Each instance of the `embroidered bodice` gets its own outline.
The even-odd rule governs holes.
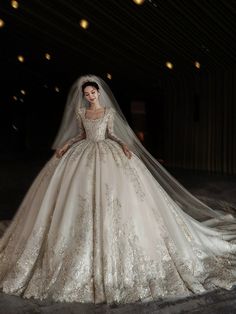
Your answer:
[[[99,118],[95,119],[86,118],[86,110],[87,109],[83,108],[79,110],[78,110],[76,114],[77,119],[79,127],[79,134],[70,140],[69,143],[71,145],[83,139],[91,140],[92,141],[96,142],[106,140],[104,139],[109,138],[115,141],[121,145],[123,144],[122,140],[115,135],[113,130],[114,120],[115,111],[111,108],[107,108],[105,111],[103,116]]]

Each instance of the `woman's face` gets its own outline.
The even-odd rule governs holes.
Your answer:
[[[95,87],[91,86],[87,86],[86,88],[85,86],[84,92],[84,96],[86,100],[90,103],[96,103],[98,101],[99,93],[97,89]]]

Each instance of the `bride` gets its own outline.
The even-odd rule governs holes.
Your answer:
[[[236,221],[234,217],[213,210],[202,203],[182,187],[143,147],[129,126],[107,84],[100,78],[93,75],[87,75],[79,78],[73,86],[69,94],[62,123],[54,145],[56,152],[41,171],[30,188],[12,222],[0,240],[0,288],[3,292],[28,298],[32,297],[40,299],[51,298],[56,301],[107,303],[123,303],[152,300],[171,296],[178,297],[201,293],[218,288],[230,289],[236,283]]]

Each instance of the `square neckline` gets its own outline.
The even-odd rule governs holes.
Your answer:
[[[88,118],[86,116],[86,111],[87,111],[85,107],[84,109],[84,119],[89,121],[93,121],[100,120],[104,118],[105,118],[107,112],[107,108],[105,106],[104,108],[104,112],[102,116],[98,118],[94,119]]]

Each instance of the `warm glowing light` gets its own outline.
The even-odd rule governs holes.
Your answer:
[[[201,68],[201,64],[197,61],[196,60],[194,64],[197,69],[200,69]]]
[[[60,92],[60,91],[59,87],[55,86],[55,88],[54,88],[56,92]]]
[[[51,55],[49,53],[45,53],[45,57],[47,60],[51,60]]]
[[[23,63],[25,60],[23,56],[22,55],[18,55],[17,58],[19,62]]]
[[[5,23],[1,18],[0,21],[0,28],[4,27]]]
[[[18,1],[14,0],[11,1],[11,5],[14,9],[18,9],[19,5]]]
[[[133,0],[134,3],[138,5],[142,5],[145,1],[146,0]]]
[[[23,95],[26,95],[26,91],[22,89],[21,91],[20,89],[20,93]]]
[[[107,73],[107,78],[110,80],[112,80],[112,75],[109,73]]]
[[[167,61],[166,63],[166,67],[170,69],[173,69],[173,64],[171,62]]]
[[[13,96],[13,100],[17,101],[18,100],[17,96]]]
[[[80,21],[80,25],[83,29],[87,29],[89,26],[89,22],[85,19],[81,19]]]

